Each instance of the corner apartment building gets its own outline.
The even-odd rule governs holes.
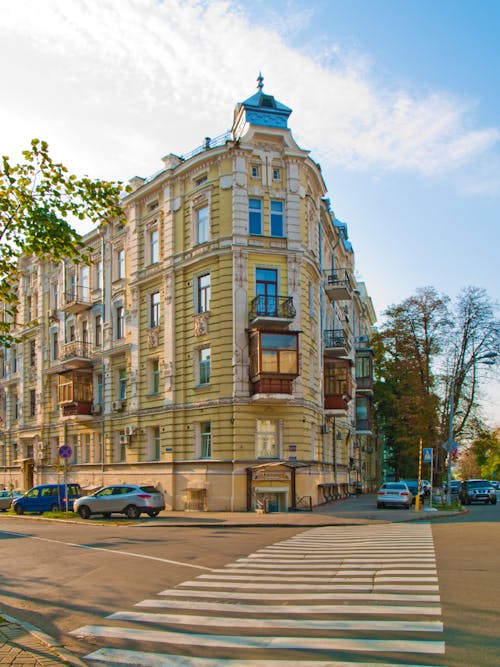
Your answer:
[[[292,110],[264,92],[260,76],[256,93],[235,108],[232,130],[182,157],[170,154],[163,158],[163,168],[151,177],[131,179],[132,190],[122,200],[125,222],[111,221],[83,238],[90,264],[54,263],[23,257],[17,332],[23,342],[1,351],[0,406],[4,428],[0,432],[0,483],[18,489],[61,478],[65,467],[69,479],[89,489],[116,482],[153,483],[164,491],[168,508],[177,510],[248,511],[264,507],[274,512],[310,506],[360,490],[373,490],[380,478],[380,456],[372,433],[371,410],[373,380],[370,333],[376,317],[366,286],[355,278],[354,254],[345,224],[334,217],[319,165],[295,142],[287,123]],[[62,460],[58,454],[62,444],[71,447],[71,458]]]

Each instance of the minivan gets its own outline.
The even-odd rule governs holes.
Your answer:
[[[72,510],[74,500],[82,495],[80,484],[70,483],[72,484],[45,484],[34,487],[19,498],[14,499],[12,506],[18,515],[28,512],[40,513],[51,511],[66,510],[66,491],[68,500],[68,510]]]

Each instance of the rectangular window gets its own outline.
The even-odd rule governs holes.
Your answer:
[[[159,263],[159,233],[156,228],[149,233],[149,248],[150,264]]]
[[[125,253],[124,249],[119,249],[116,255],[116,259],[117,279],[121,279],[125,278]]]
[[[127,386],[126,369],[122,368],[118,370],[118,400],[126,400],[126,384]]]
[[[250,198],[249,201],[249,234],[254,235],[262,235],[262,200]]]
[[[102,260],[98,260],[95,264],[95,288],[97,289],[101,289],[102,291],[103,285],[103,264]]]
[[[85,265],[81,267],[80,272],[80,292],[79,297],[82,301],[86,302],[90,301],[89,272],[89,267]]]
[[[278,237],[284,237],[284,226],[283,205],[283,201],[272,200],[270,203],[270,230],[271,236]]]
[[[251,174],[252,178],[258,178],[259,176],[259,167],[256,165],[252,165],[251,170]]]
[[[296,334],[261,333],[261,368],[263,373],[297,374],[297,339]]]
[[[274,181],[278,181],[281,179],[281,175],[280,170],[279,168],[274,168],[273,171],[273,179]]]
[[[210,274],[206,274],[198,277],[197,282],[198,287],[197,290],[197,312],[200,313],[209,311],[210,305]]]
[[[36,415],[36,390],[32,389],[30,391],[30,416],[32,417]]]
[[[36,342],[34,341],[30,341],[30,365],[32,369],[36,367]]]
[[[59,338],[58,331],[53,331],[51,335],[52,343],[52,360],[54,361],[58,360],[59,356]]]
[[[124,338],[124,306],[116,306],[116,317],[115,338],[120,339]]]
[[[95,318],[95,323],[94,327],[95,333],[95,343],[96,347],[101,347],[102,345],[102,316],[98,314]]]
[[[211,458],[212,454],[211,431],[211,422],[201,422],[200,425],[200,458]]]
[[[160,323],[160,292],[158,291],[150,294],[150,328],[158,327]]]
[[[209,240],[209,210],[207,205],[196,210],[196,241],[198,244],[203,243]]]
[[[161,457],[161,444],[160,427],[156,426],[152,428],[151,438],[152,436],[151,449],[151,460],[159,461]]]
[[[149,361],[149,386],[150,394],[158,394],[160,390],[160,365],[158,359],[153,359]]]
[[[278,304],[278,279],[277,270],[273,269],[257,268],[256,273],[256,296],[258,297],[257,306],[257,314],[263,316],[273,317],[277,316]]]
[[[210,381],[210,348],[208,347],[199,350],[199,384],[208,384]]]
[[[278,429],[278,422],[275,420],[256,420],[256,458],[278,458],[279,454]]]

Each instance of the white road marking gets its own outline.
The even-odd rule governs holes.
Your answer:
[[[359,651],[363,652],[372,651],[433,654],[444,654],[445,647],[443,641],[436,641],[430,640],[378,639],[318,637],[269,637],[228,635],[209,635],[198,633],[186,633],[171,631],[144,630],[132,628],[124,628],[105,626],[87,625],[69,633],[80,638],[99,637],[124,639],[128,641],[142,641],[189,646],[212,648],[252,648],[259,649],[318,650],[323,651],[328,650]]]
[[[135,606],[143,607],[169,609],[179,609],[203,611],[253,614],[298,614],[338,614],[343,616],[363,614],[370,615],[404,615],[441,616],[441,606],[378,605],[362,604],[354,605],[350,604],[326,605],[267,605],[200,601],[195,594],[194,599],[149,599],[139,602]],[[206,592],[202,597],[216,597],[224,599],[224,595],[216,596]],[[252,595],[251,599],[269,599],[262,595],[257,598]],[[242,595],[237,597],[242,600]],[[182,598],[188,595],[182,594]],[[329,599],[328,595],[323,599]]]
[[[266,591],[272,590],[274,599],[281,598],[292,600],[375,600],[407,600],[423,602],[439,602],[439,595],[422,595],[406,593],[335,593],[335,586],[307,586],[300,584],[265,584]],[[269,594],[240,592],[240,590],[246,590],[250,588],[259,588],[254,584],[245,584],[234,582],[196,581],[183,581],[175,592],[171,590],[161,592],[160,595],[184,595],[184,587],[217,588],[219,592],[212,593],[216,595],[246,599],[258,599],[269,598]],[[192,596],[197,594],[201,597],[207,597],[211,595],[211,591],[202,591],[190,590],[188,595]],[[228,593],[219,590],[223,588],[238,588],[238,592]],[[312,593],[288,593],[292,590],[310,590]],[[319,590],[323,593],[314,593]]]
[[[442,632],[443,626],[441,622],[435,621],[388,621],[359,619],[354,621],[350,620],[316,620],[304,619],[298,620],[282,618],[278,619],[244,618],[188,615],[184,614],[153,613],[141,612],[117,612],[106,617],[112,619],[134,621],[157,624],[198,625],[205,627],[230,627],[262,629],[271,628],[288,628],[304,630],[353,630],[419,632]],[[288,607],[283,607],[281,611],[286,612]]]
[[[84,657],[89,661],[101,661],[113,664],[133,665],[135,667],[272,667],[382,667],[382,663],[364,662],[325,661],[321,660],[317,661],[273,660],[236,659],[202,658],[161,653],[148,653],[108,648],[103,648]],[[425,665],[405,663],[385,662],[383,667],[430,667]]]

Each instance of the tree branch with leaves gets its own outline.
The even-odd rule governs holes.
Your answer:
[[[2,156],[0,175],[0,302],[4,304],[5,314],[15,317],[18,298],[16,287],[20,276],[19,261],[22,256],[33,256],[49,260],[71,259],[76,262],[87,261],[80,236],[72,225],[72,221],[85,220],[97,225],[107,220],[123,216],[119,201],[122,183],[91,179],[86,176],[80,178],[70,173],[64,165],[53,161],[49,155],[48,143],[33,138],[30,150],[23,151],[23,162],[12,165],[8,156]],[[10,317],[4,317],[0,324],[0,342],[8,345],[12,341]]]

